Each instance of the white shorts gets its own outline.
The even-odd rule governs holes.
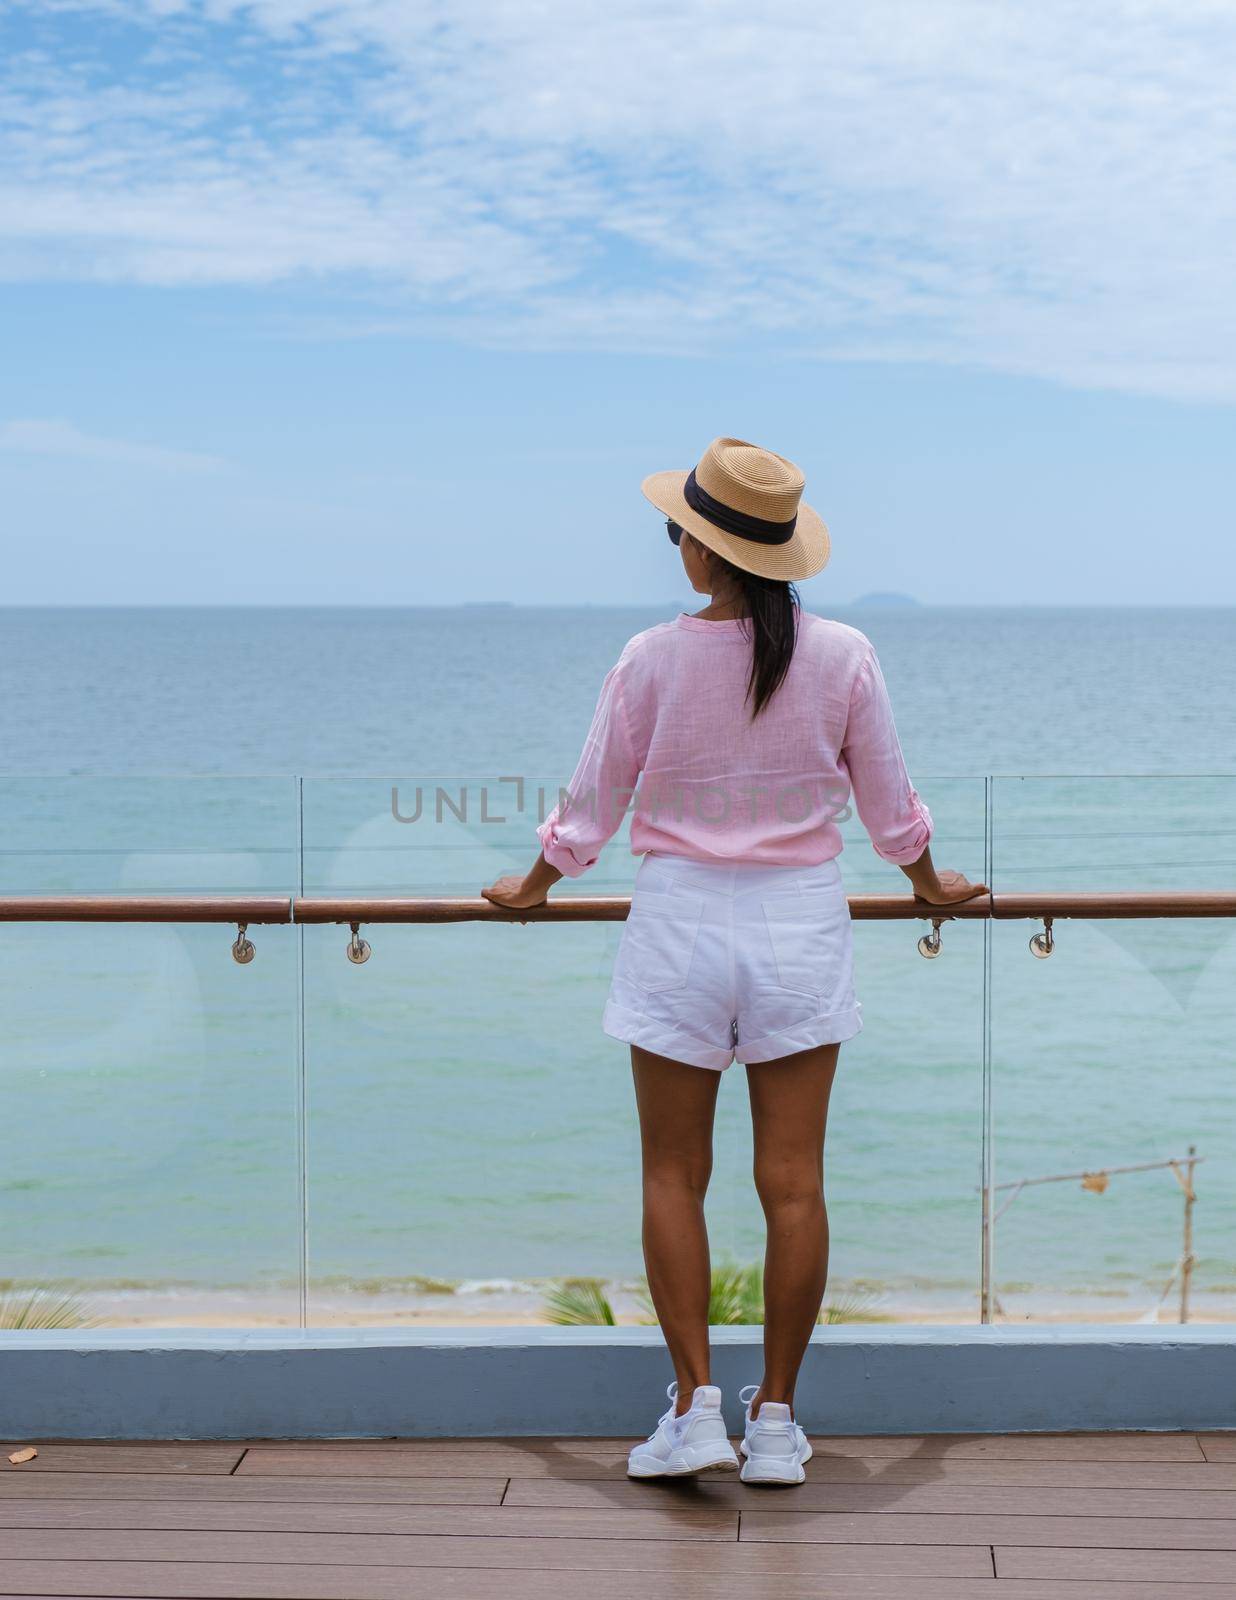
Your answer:
[[[648,854],[639,867],[602,1024],[608,1035],[690,1065],[722,1071],[734,1060],[749,1063],[773,1060],[818,1045],[851,1039],[861,1030],[861,1008],[854,995],[851,921],[837,861],[809,868],[705,863],[674,856]]]

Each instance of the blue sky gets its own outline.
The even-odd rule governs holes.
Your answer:
[[[818,609],[884,588],[938,603],[1236,603],[1232,457],[1236,390],[1236,118],[1228,83],[1236,16],[1227,0],[1097,0],[1091,5],[943,0],[741,4],[344,0],[0,0],[0,533],[7,603],[351,603],[657,601],[683,597],[672,554],[637,486],[646,471],[690,464],[715,433],[751,437],[798,459],[834,536],[834,563],[806,592]]]

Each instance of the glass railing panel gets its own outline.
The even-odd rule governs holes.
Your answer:
[[[981,1161],[983,930],[981,922],[953,921],[942,926],[939,956],[925,960],[916,948],[929,923],[868,921],[855,923],[856,982],[863,1007],[863,1032],[842,1050],[830,1116],[826,1166],[831,1235],[831,1281],[839,1308],[898,1321],[960,1323],[977,1320],[981,1229],[975,1185]],[[932,849],[936,864],[964,872],[976,882],[984,875],[985,782],[981,778],[923,778],[916,782],[936,821]],[[843,871],[850,896],[909,893],[905,875],[876,856],[856,816],[843,823]]]
[[[238,929],[223,923],[0,922],[0,1073],[4,1114],[0,1127],[0,1322],[13,1323],[37,1294],[36,1315],[67,1296],[70,1316],[110,1326],[245,1326],[298,1321],[301,1258],[296,936],[289,926],[250,927],[256,957],[242,966],[230,954]],[[8,894],[290,894],[299,864],[295,780],[172,779],[0,779],[0,879]]]
[[[284,893],[295,887],[299,867],[295,779],[230,777],[0,777],[0,813],[5,829],[0,851],[4,890],[13,894],[130,893]]]
[[[309,1194],[309,1317],[315,1322],[516,1322],[540,1319],[547,1282],[563,1275],[606,1275],[628,1283],[639,1272],[638,1161],[625,1053],[600,1032],[599,1021],[620,924],[392,926],[373,922],[362,930],[372,954],[362,965],[349,962],[347,928],[305,928]],[[554,802],[552,780],[526,779],[522,806],[514,783],[430,775],[403,779],[306,779],[304,789],[305,887],[307,896],[472,896],[503,872],[528,866],[536,855],[535,822]],[[616,891],[618,884],[591,874],[555,893]]]
[[[1236,990],[1236,920],[1229,918],[1111,920],[1083,917],[1054,921],[1051,956],[1038,960],[1027,946],[1034,924],[998,921],[993,925],[992,1002],[995,1211],[994,1285],[996,1321],[1173,1322],[1181,1319],[1183,1286],[1189,1321],[1236,1320],[1236,1099],[1230,1050]],[[997,892],[1109,892],[1143,890],[1230,890],[1236,887],[1236,778],[1060,778],[995,779],[992,805]],[[1193,1206],[1186,1199],[1189,1154],[1197,1155]],[[1185,1272],[1187,1222],[1192,1226],[1195,1263]]]
[[[540,1321],[553,1279],[597,1277],[622,1320],[640,1318],[639,1154],[626,1048],[600,1031],[620,923],[405,926],[371,923],[361,930],[372,951],[363,965],[348,961],[346,927],[305,928],[309,1210],[309,1320],[319,1322]],[[914,946],[925,925],[860,923],[855,933],[865,1032],[844,1048],[831,1119],[828,1190],[833,1223],[834,1303],[843,1316],[968,1320],[977,1316],[981,1107],[982,927],[973,923],[946,928],[944,960],[923,961]],[[304,782],[305,893],[311,896],[419,895],[470,896],[503,872],[521,870],[535,857],[534,824],[557,795],[554,779],[525,778],[522,799],[509,780],[432,777]],[[722,1084],[709,1214],[716,1259],[746,1266],[760,1257],[764,1229],[751,1184],[751,1133],[742,1070]],[[937,818],[940,859],[979,875],[983,867],[985,784],[977,778],[924,785]],[[848,891],[902,894],[905,878],[875,856],[856,822],[844,822]],[[619,835],[590,874],[557,887],[555,897],[629,893],[637,864]]]

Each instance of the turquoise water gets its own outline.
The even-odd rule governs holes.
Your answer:
[[[622,1276],[638,1271],[637,1152],[624,1053],[598,1026],[617,926],[375,928],[367,966],[345,961],[346,929],[304,931],[303,1103],[298,933],[256,928],[257,960],[237,967],[225,928],[0,926],[4,1156],[0,1181],[0,1277],[101,1286],[261,1287],[291,1297],[301,1269],[301,1176],[306,1186],[310,1307],[338,1281],[515,1280],[569,1272]],[[658,610],[0,612],[0,873],[12,892],[130,889],[466,892],[531,858],[538,799],[570,774],[601,677],[629,635],[673,612]],[[1236,935],[1227,922],[1058,924],[1056,955],[1034,961],[1021,923],[981,929],[946,927],[941,960],[922,961],[910,926],[862,924],[855,930],[865,1032],[844,1051],[828,1145],[835,1274],[892,1312],[971,1304],[978,1273],[983,984],[990,982],[997,1181],[1198,1153],[1198,1310],[1226,1316],[1236,1302],[1236,1076],[1232,1042]],[[997,888],[1236,888],[1236,614],[1223,611],[929,611],[837,613],[869,633],[880,651],[915,780],[937,815],[937,859],[977,875],[986,863]],[[1117,1177],[1101,1197],[1066,1182],[1021,1193],[997,1226],[996,1281],[1010,1315],[1105,1303],[1129,1317],[1152,1307],[1180,1252],[1181,1194],[1169,1171]],[[747,1260],[760,1248],[741,1072],[723,1084],[712,1220],[719,1250]],[[850,891],[895,892],[904,883],[849,822],[842,865]],[[626,889],[636,863],[618,840],[574,893]]]

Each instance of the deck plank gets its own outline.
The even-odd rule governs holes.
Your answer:
[[[966,1434],[835,1436],[813,1432],[809,1435],[817,1451],[868,1457],[946,1455],[988,1459],[1026,1459],[1023,1450],[1052,1459],[1201,1460],[1197,1440],[1236,1440],[1236,1433],[1144,1432],[1094,1433]],[[236,1444],[253,1449],[287,1448],[305,1451],[345,1449],[425,1455],[444,1452],[548,1449],[606,1456],[627,1453],[635,1437],[589,1436],[558,1437],[529,1435],[481,1438],[247,1439]]]
[[[0,1504],[0,1529],[101,1529],[320,1532],[367,1534],[414,1534],[421,1531],[422,1523],[409,1513],[424,1509],[416,1506],[254,1501],[179,1500],[10,1500]],[[496,1509],[501,1499],[501,1490],[493,1492],[485,1504]]]
[[[1208,1461],[1214,1463],[1236,1463],[1236,1435],[1228,1434],[1201,1434],[1199,1438],[1200,1447]]]
[[[1177,1579],[1200,1583],[1225,1584],[1236,1582],[1236,1557],[1230,1551],[1194,1550],[1053,1549],[998,1546],[995,1553],[997,1574],[1003,1578],[1048,1579],[1088,1584],[1093,1581],[1170,1582]]]
[[[1236,1490],[1236,1453],[1229,1463],[1203,1460],[1194,1454],[1183,1460],[1156,1461],[1113,1459],[1081,1459],[1017,1460],[947,1456],[861,1456],[822,1454],[833,1442],[821,1439],[810,1472],[817,1481],[861,1482],[877,1476],[891,1482],[930,1482],[944,1479],[998,1485],[1170,1488],[1215,1488]],[[376,1440],[253,1441],[249,1447],[292,1449],[306,1453],[319,1450],[395,1453],[433,1461],[435,1471],[442,1471],[441,1456],[499,1451],[512,1454],[520,1463],[542,1459],[563,1463],[579,1461],[580,1469],[551,1475],[606,1478],[624,1476],[629,1440],[505,1440],[414,1441]],[[540,1471],[526,1472],[522,1464],[510,1476],[541,1476]]]
[[[441,1476],[491,1478],[495,1476],[626,1478],[627,1452],[611,1457],[583,1456],[566,1448],[502,1449],[424,1455],[402,1451],[358,1451],[345,1447],[307,1452],[291,1447],[250,1447],[237,1471],[237,1476],[250,1477],[265,1475],[411,1478]]]
[[[131,1472],[156,1473],[231,1474],[244,1454],[244,1446],[225,1444],[138,1446],[104,1443],[77,1444],[57,1443],[37,1445],[38,1456],[17,1467],[8,1462],[7,1455],[21,1447],[19,1443],[0,1445],[0,1476],[11,1474],[30,1475],[63,1472]]]
[[[497,1504],[507,1484],[507,1477],[473,1478],[426,1477],[413,1479],[257,1476],[251,1477],[69,1472],[24,1478],[17,1474],[0,1476],[0,1522],[6,1505],[27,1499],[124,1500],[156,1502],[215,1501],[247,1504],[264,1501],[333,1504]]]
[[[549,1538],[564,1537],[621,1540],[667,1540],[732,1543],[738,1538],[738,1515],[733,1510],[664,1506],[644,1510],[450,1506],[421,1506],[399,1508],[375,1508],[382,1517],[398,1516],[398,1531],[405,1534],[472,1535],[482,1537],[512,1536]],[[28,1530],[0,1530],[0,1541],[13,1539]]]
[[[394,1456],[432,1461],[444,1456],[474,1455],[488,1456],[516,1454],[520,1456],[610,1461],[626,1459],[635,1439],[598,1439],[536,1436],[532,1437],[487,1440],[449,1439],[419,1440],[346,1439],[249,1441],[243,1448],[259,1453],[282,1449],[306,1456],[318,1453],[329,1454],[343,1450],[352,1454]]]
[[[1204,1462],[954,1460],[946,1457],[831,1457],[816,1455],[808,1470],[812,1483],[901,1484],[952,1482],[1011,1487],[1064,1487],[1236,1491],[1236,1456],[1231,1464]],[[233,1481],[277,1480],[281,1493],[300,1483],[296,1498],[314,1498],[313,1480],[321,1474],[330,1488],[324,1499],[336,1492],[351,1497],[419,1496],[426,1492],[417,1482],[456,1482],[458,1497],[466,1497],[465,1483],[531,1478],[618,1482],[626,1480],[626,1453],[610,1458],[522,1447],[494,1454],[441,1452],[435,1457],[410,1454],[406,1471],[396,1462],[393,1476],[384,1470],[393,1452],[378,1452],[377,1472],[361,1475],[337,1465],[338,1444],[329,1452],[305,1451],[294,1475],[272,1470],[269,1461],[255,1467],[242,1462]],[[147,1473],[144,1456],[99,1474],[98,1494],[110,1494],[105,1478],[143,1479],[140,1491],[121,1486],[123,1496],[177,1494],[175,1483],[183,1477],[197,1493],[202,1481],[192,1458],[189,1472],[155,1470]],[[30,1475],[25,1467],[0,1472],[0,1499]],[[58,1463],[53,1473],[76,1483],[81,1473]],[[229,1481],[226,1474],[212,1471],[221,1486]],[[373,1492],[357,1487],[368,1478]],[[300,1447],[278,1446],[284,1452]]]
[[[808,1468],[810,1480],[817,1483],[860,1483],[874,1481],[905,1484],[947,1482],[981,1484],[993,1487],[1056,1487],[1236,1491],[1236,1460],[1231,1465],[1207,1462],[1052,1461],[960,1460],[941,1457],[919,1459],[851,1457],[821,1458],[817,1455]]]
[[[579,1600],[580,1583],[567,1571],[367,1567],[359,1571],[327,1566],[256,1564],[111,1563],[92,1567],[77,1561],[0,1561],[0,1593],[36,1600],[164,1600],[173,1595],[178,1600]],[[1236,1600],[1236,1583],[1088,1582],[1082,1592],[1074,1581],[923,1577],[913,1580],[913,1600]],[[778,1576],[767,1585],[746,1592],[760,1600],[908,1600],[904,1577],[845,1575]],[[712,1574],[691,1571],[661,1575],[656,1586],[657,1600],[716,1600],[716,1578]],[[630,1600],[631,1584],[629,1573],[590,1571],[587,1583],[588,1600]]]
[[[1197,1437],[1190,1433],[1119,1433],[1099,1434],[929,1435],[925,1436],[851,1437],[811,1436],[814,1449],[822,1457],[857,1456],[870,1458],[911,1457],[922,1460],[943,1456],[958,1460],[1054,1461],[1204,1461]]]
[[[124,1561],[237,1564],[246,1563],[400,1567],[487,1568],[526,1570],[649,1573],[691,1572],[738,1578],[775,1574],[830,1574],[992,1577],[992,1562],[988,1546],[796,1546],[720,1544],[684,1549],[680,1543],[635,1540],[452,1536],[423,1537],[377,1534],[97,1530],[58,1530],[0,1531],[0,1560],[74,1560],[104,1563]]]
[[[767,1510],[770,1494],[780,1512],[837,1512],[979,1514],[1084,1517],[1127,1517],[1236,1519],[1236,1491],[989,1487],[982,1484],[951,1483],[903,1484],[875,1482],[866,1484],[815,1482],[809,1465],[807,1483],[789,1492],[752,1490],[733,1477],[686,1481],[613,1482],[512,1478],[505,1499],[505,1505],[646,1507],[658,1497],[688,1503],[747,1510]]]
[[[346,1442],[322,1443],[309,1450],[294,1444],[251,1445],[238,1469],[239,1475],[279,1474],[312,1476],[324,1471],[350,1475],[413,1477],[441,1473],[452,1476],[504,1474],[511,1477],[624,1478],[628,1444],[615,1448],[604,1442],[535,1439],[460,1449],[416,1449],[410,1441],[393,1448],[366,1440],[359,1447]],[[1125,1434],[1119,1435],[1043,1435],[862,1439],[819,1438],[813,1444],[820,1465],[857,1459],[868,1461],[959,1462],[1103,1463],[1140,1462],[1207,1464],[1194,1434]]]
[[[905,1513],[901,1515],[758,1511],[742,1512],[741,1537],[744,1541],[770,1540],[840,1542],[888,1542],[1007,1545],[1075,1548],[1102,1547],[1139,1551],[1155,1548],[1174,1551],[1193,1549],[1236,1552],[1236,1521],[1138,1518],[1056,1517]],[[1236,1554],[1229,1556],[1236,1582]]]

